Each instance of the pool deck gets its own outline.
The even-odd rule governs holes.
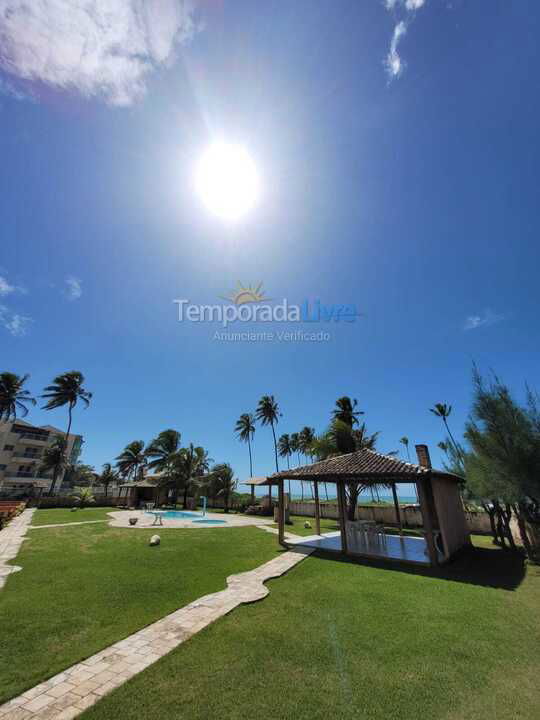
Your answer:
[[[194,523],[192,518],[180,518],[162,517],[162,525],[154,525],[155,518],[153,514],[149,514],[142,510],[130,511],[124,510],[109,513],[109,524],[114,527],[134,529],[147,529],[155,527],[157,532],[161,529],[183,529],[220,528],[270,525],[274,522],[272,518],[253,515],[249,517],[245,515],[207,512],[204,519],[226,521],[221,523]],[[137,517],[137,522],[134,526],[129,524],[129,518]],[[193,511],[198,516],[197,520],[202,518],[202,513]]]

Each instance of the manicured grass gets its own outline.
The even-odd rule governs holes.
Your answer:
[[[292,525],[285,525],[285,531],[291,533],[302,536],[307,536],[314,535],[316,531],[315,526],[315,519],[308,517],[291,515],[290,518]],[[339,526],[336,520],[330,519],[321,519],[321,532],[324,533],[339,530]],[[304,522],[309,521],[311,528],[304,528]],[[274,524],[271,526],[277,528],[278,524]]]
[[[278,554],[276,538],[255,528],[199,529],[176,530],[159,528],[161,546],[149,548],[148,541],[155,530],[134,530],[110,528],[106,523],[30,531],[15,561],[24,570],[10,576],[4,589],[0,591],[0,703],[201,596],[225,588],[227,575],[252,569]]]
[[[79,508],[73,511],[69,508],[49,509],[36,510],[32,518],[32,525],[36,526],[60,523],[68,523],[98,520],[105,520],[109,518],[108,513],[118,509],[114,507],[102,507],[96,508],[90,507]]]
[[[308,558],[287,575],[270,582],[270,595],[261,602],[238,608],[197,635],[84,713],[83,720],[107,720],[118,717],[136,717],[145,720],[204,720],[215,717],[231,720],[259,717],[304,720],[352,719],[389,720],[475,720],[479,718],[526,720],[537,717],[540,700],[540,623],[538,612],[540,597],[540,568],[531,566],[526,571],[519,556],[489,547],[489,539],[481,539],[481,547],[466,554],[445,569],[436,570],[349,562],[334,556]]]

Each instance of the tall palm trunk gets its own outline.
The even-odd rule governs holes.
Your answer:
[[[68,408],[68,425],[67,430],[65,436],[65,444],[64,453],[66,461],[66,465],[68,460],[67,455],[69,438],[72,422],[72,414],[73,404],[74,403],[70,402]]]
[[[49,495],[52,495],[54,492],[57,479],[59,472],[59,466],[57,465],[54,467],[52,481],[49,491]]]
[[[187,507],[188,486],[188,485],[187,481],[184,488],[183,499],[183,509],[185,510]]]
[[[289,477],[288,481],[288,485],[289,503],[292,499],[291,492],[291,481]],[[289,452],[286,457],[287,457],[287,468],[290,469],[290,452]]]
[[[454,446],[454,448],[459,458],[460,454],[459,449],[453,436],[450,430],[447,420],[447,418],[443,416],[443,421],[450,438]]]
[[[275,455],[276,472],[279,472],[278,459],[277,444],[275,432],[274,423],[271,421],[271,425],[273,436]],[[270,509],[272,506],[272,485],[269,485],[269,499]]]
[[[249,452],[250,468],[250,478],[253,478],[252,457],[251,444],[250,439],[248,433],[248,448]],[[255,502],[255,487],[253,484],[251,487],[251,503],[254,504]]]

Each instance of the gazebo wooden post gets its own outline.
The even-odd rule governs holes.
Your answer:
[[[395,506],[396,518],[398,523],[400,536],[404,535],[403,534],[403,528],[400,509],[399,504],[396,488],[396,484],[395,481],[392,485],[392,490],[394,505]]]
[[[285,547],[285,506],[284,485],[284,481],[281,477],[278,482],[278,538],[279,544]],[[269,487],[272,488],[271,484]]]
[[[315,512],[315,516],[316,534],[321,536],[320,515],[320,507],[318,485],[318,481],[314,480],[314,490]]]
[[[438,558],[437,551],[435,546],[432,520],[424,486],[425,481],[430,482],[430,479],[419,478],[416,482],[416,484],[419,500],[420,509],[422,517],[429,557],[431,564],[435,566],[438,565]]]
[[[336,484],[338,502],[339,518],[341,538],[341,549],[344,554],[348,554],[348,549],[346,529],[346,506],[345,489],[343,483],[338,480]]]

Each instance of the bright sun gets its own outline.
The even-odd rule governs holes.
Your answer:
[[[247,152],[242,146],[223,143],[214,143],[203,154],[199,161],[196,171],[195,182],[196,189],[204,204],[209,211],[226,220],[237,220],[243,216],[256,205],[259,195],[259,180],[255,165]]]

